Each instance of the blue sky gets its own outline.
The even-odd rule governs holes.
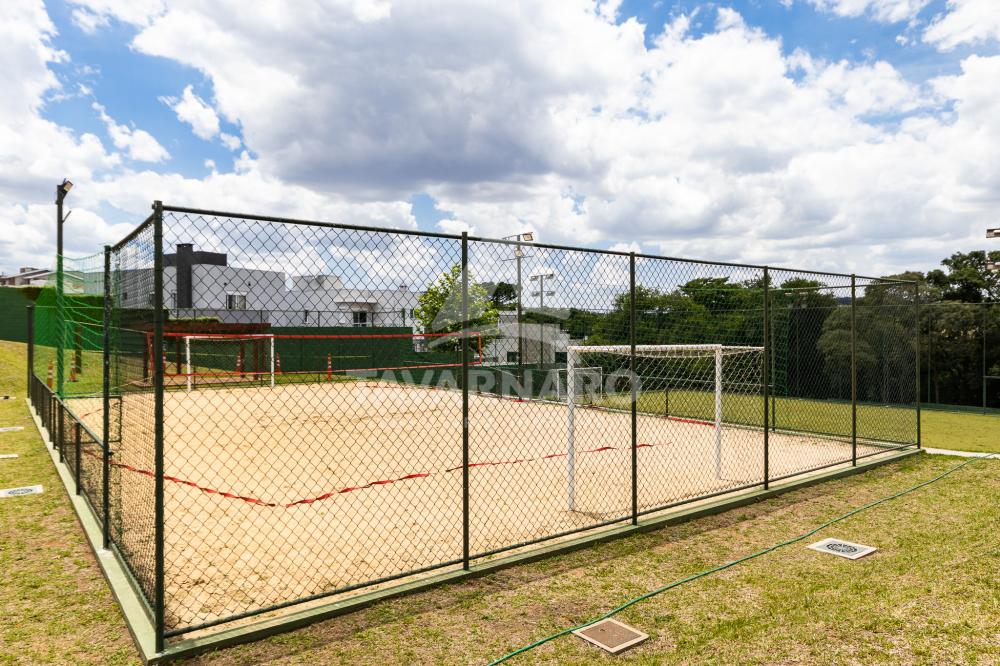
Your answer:
[[[94,235],[113,235],[136,220],[152,198],[216,208],[261,208],[261,212],[494,235],[532,228],[549,240],[732,260],[811,264],[844,270],[865,264],[886,272],[907,267],[930,269],[944,250],[927,244],[943,234],[945,248],[970,249],[981,223],[997,216],[998,188],[994,162],[962,161],[960,145],[996,127],[980,127],[984,104],[976,77],[990,77],[998,56],[1000,23],[983,0],[754,0],[721,4],[686,0],[590,5],[582,0],[513,9],[441,3],[433,10],[385,0],[331,0],[307,16],[249,8],[236,17],[226,3],[16,0],[7,21],[16,43],[4,53],[34,107],[0,119],[12,135],[30,133],[47,159],[34,159],[0,182],[0,223],[32,240],[30,249],[0,245],[0,270],[43,260],[51,247],[43,206],[56,179],[71,176],[82,186],[73,201]],[[850,178],[852,159],[888,179],[879,190]],[[904,243],[891,243],[893,209],[918,232]],[[838,260],[808,239],[809,234],[846,251]],[[12,140],[0,150],[19,155],[25,151]],[[56,78],[40,86],[42,71]]]

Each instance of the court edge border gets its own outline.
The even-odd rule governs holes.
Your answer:
[[[59,462],[50,437],[34,407],[29,404],[30,413],[58,473],[91,549],[118,604],[142,660],[147,664],[161,664],[214,650],[258,640],[361,609],[379,602],[446,584],[483,576],[508,567],[520,565],[631,535],[716,514],[802,488],[868,471],[876,467],[925,453],[919,448],[891,451],[853,466],[848,462],[823,471],[759,489],[727,496],[695,506],[665,511],[660,515],[642,519],[636,525],[629,524],[514,554],[474,564],[468,570],[456,569],[339,601],[334,601],[199,637],[181,640],[168,645],[162,652],[155,652],[155,630],[142,601],[133,586],[128,573],[112,551],[102,548],[102,530],[84,497],[75,494],[73,480],[67,467]]]

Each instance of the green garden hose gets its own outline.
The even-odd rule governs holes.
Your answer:
[[[729,568],[772,552],[784,547],[801,541],[834,524],[874,507],[905,495],[932,484],[977,461],[995,458],[996,453],[979,457],[971,458],[931,479],[894,494],[867,504],[826,522],[815,528],[798,536],[774,545],[770,547],[718,566],[697,573],[675,581],[626,602],[599,617],[570,628],[565,629],[520,648],[490,662],[489,666],[494,666],[555,639],[609,618],[638,603],[681,585]]]

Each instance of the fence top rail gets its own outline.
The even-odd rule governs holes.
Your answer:
[[[788,268],[781,267],[676,257],[593,248],[586,248],[555,244],[534,242],[528,243],[519,240],[482,237],[448,233],[345,224],[276,216],[272,216],[168,205],[162,205],[163,212],[243,219],[267,222],[347,230],[437,238],[461,241],[464,237],[469,241],[504,245],[519,246],[528,245],[538,248],[627,257],[634,255],[638,259],[645,259],[753,269],[850,278],[851,274]],[[916,284],[916,282],[889,278],[855,275],[855,278],[886,284]],[[140,232],[145,225],[153,219],[152,214],[145,222],[113,248],[116,249]]]
[[[132,240],[142,232],[147,226],[153,222],[155,215],[155,213],[149,215],[146,219],[119,241],[110,247],[110,251],[117,251]],[[107,248],[110,246],[104,246]]]

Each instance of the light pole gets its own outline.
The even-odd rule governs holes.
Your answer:
[[[524,379],[523,374],[523,339],[522,316],[522,259],[533,255],[525,255],[523,249],[522,242],[534,242],[534,232],[524,232],[503,237],[502,240],[516,239],[517,243],[515,246],[513,258],[516,262],[517,286],[517,302],[516,306],[517,328],[517,348],[519,381],[523,384]]]
[[[540,314],[544,314],[544,297],[547,295],[552,296],[556,293],[552,290],[546,291],[545,286],[545,279],[551,280],[555,278],[555,273],[551,270],[543,270],[530,276],[531,281],[538,281],[538,290],[531,294],[539,297],[539,308]],[[544,324],[540,318],[539,325],[539,370],[543,369],[544,361]]]
[[[61,183],[56,186],[57,240],[56,275],[56,309],[57,321],[56,376],[57,392],[58,396],[63,396],[64,380],[65,315],[64,306],[63,240],[63,226],[65,219],[63,212],[64,199],[73,187],[72,182],[64,178]]]

